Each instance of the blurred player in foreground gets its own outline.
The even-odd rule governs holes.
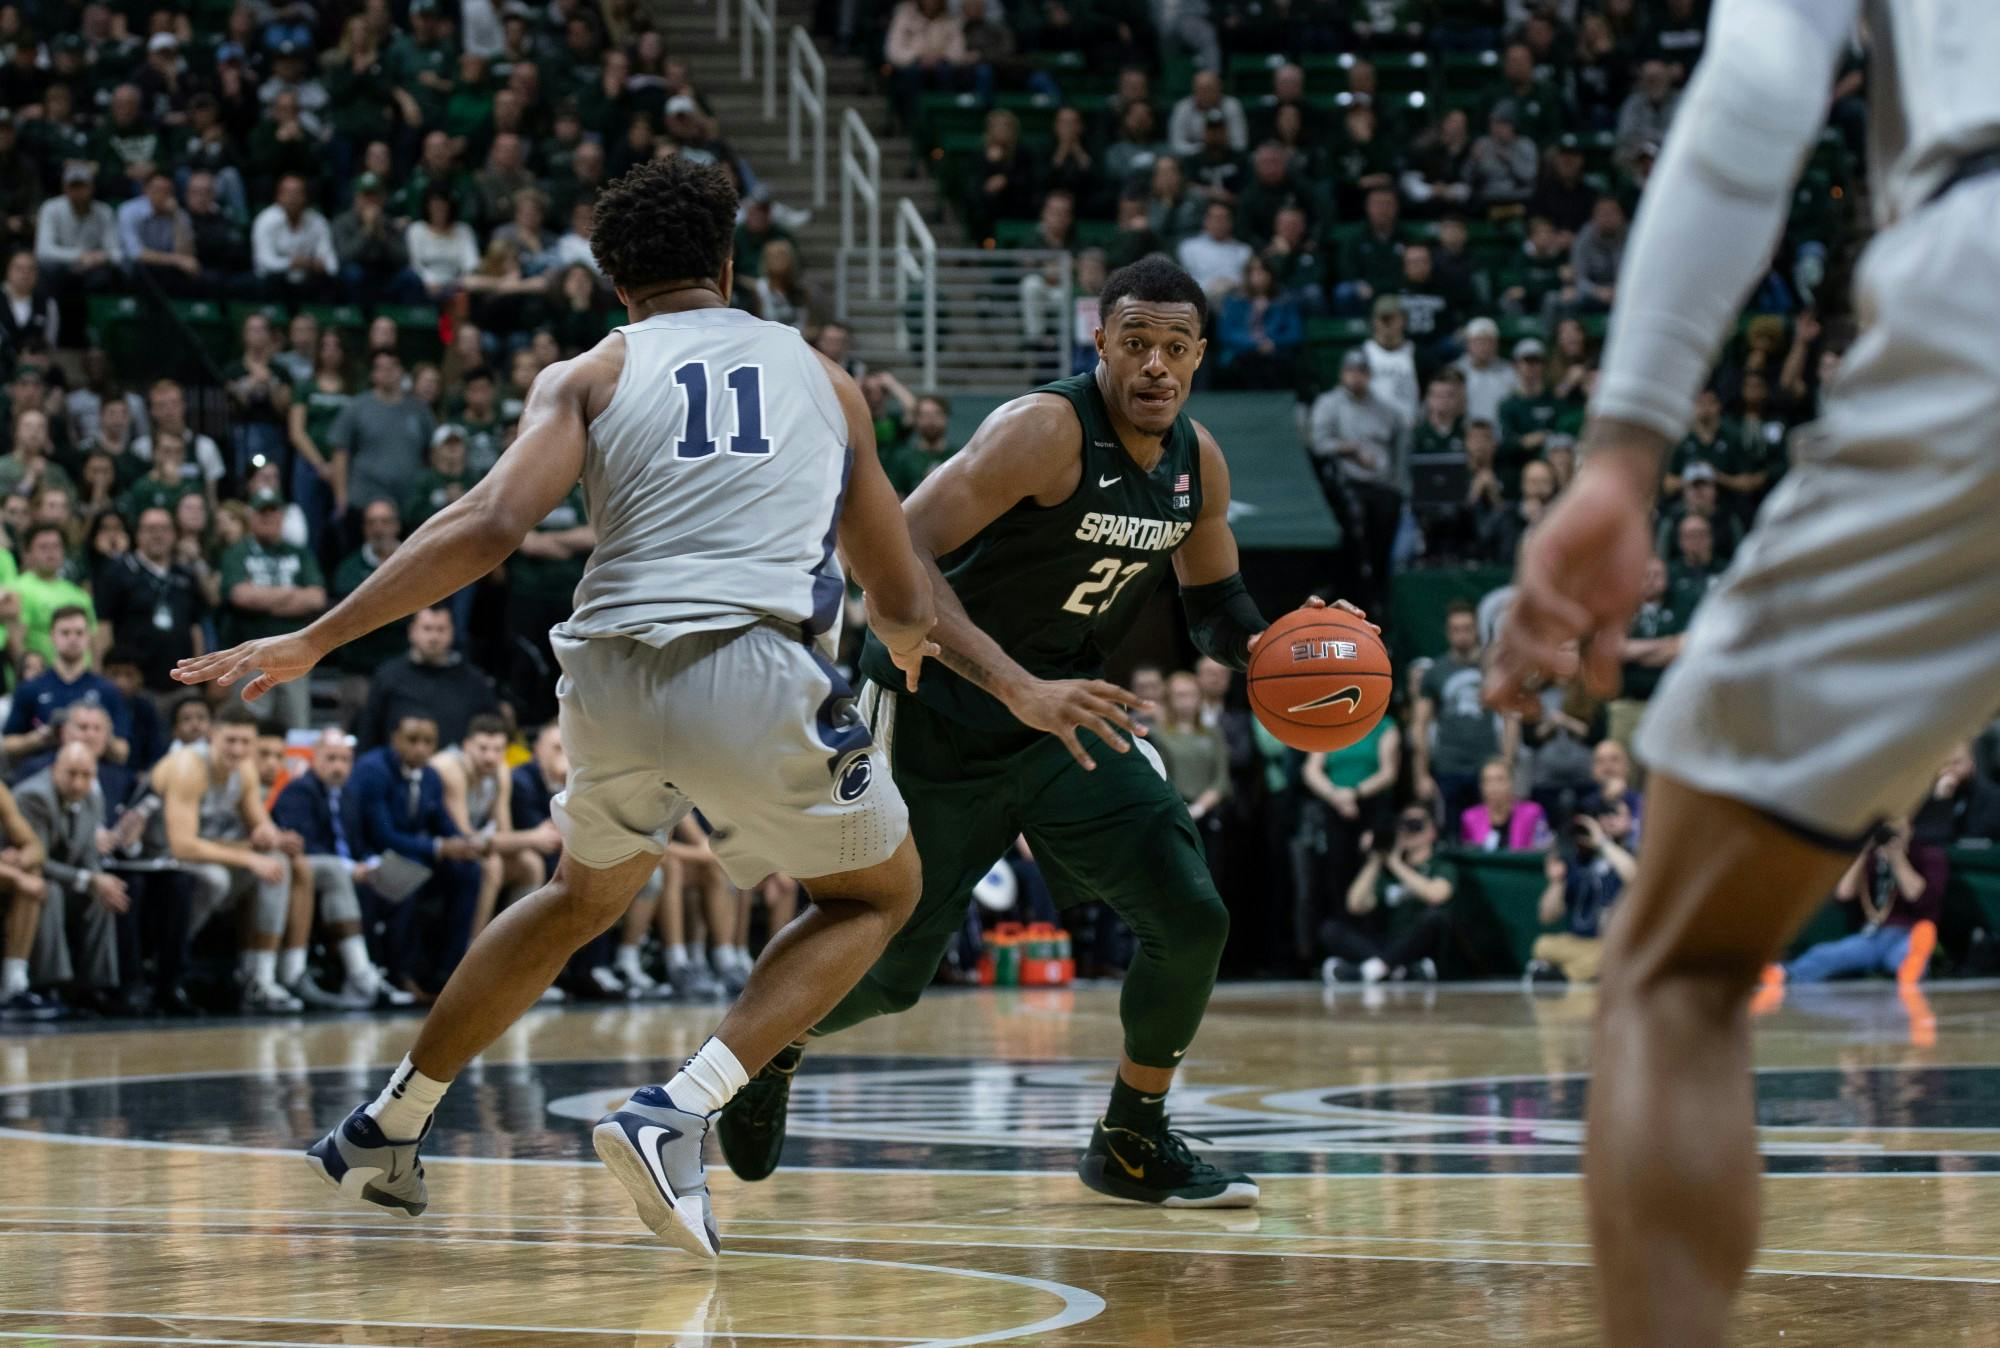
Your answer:
[[[1829,391],[1822,423],[1799,434],[1794,468],[1765,504],[1756,529],[1695,619],[1684,652],[1653,700],[1638,745],[1653,770],[1640,870],[1610,935],[1602,985],[1587,1147],[1588,1198],[1607,1342],[1689,1348],[1722,1342],[1731,1298],[1757,1249],[1758,1169],[1746,1007],[1759,975],[1838,878],[1875,823],[1909,809],[1946,752],[1991,718],[2000,669],[2000,350],[1992,335],[2000,291],[2000,7],[1987,0],[1718,0],[1703,60],[1684,94],[1626,251],[1583,469],[1520,552],[1516,595],[1489,672],[1489,698],[1516,707],[1561,666],[1561,643],[1582,637],[1586,682],[1608,693],[1651,550],[1649,520],[1666,450],[1682,434],[1720,341],[1767,262],[1787,216],[1795,176],[1824,119],[1832,76],[1858,17],[1867,21],[1875,237],[1855,277],[1864,328]]]

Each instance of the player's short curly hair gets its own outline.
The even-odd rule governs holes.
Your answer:
[[[1108,320],[1119,301],[1129,298],[1139,302],[1191,304],[1195,309],[1198,328],[1205,327],[1207,316],[1207,298],[1201,286],[1182,268],[1164,254],[1154,252],[1116,271],[1108,277],[1099,297],[1100,322]]]
[[[613,284],[628,293],[661,282],[718,279],[731,254],[739,193],[723,168],[676,155],[638,164],[608,186],[597,198],[591,247],[600,268]]]

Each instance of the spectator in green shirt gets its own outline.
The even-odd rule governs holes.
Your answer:
[[[906,497],[932,472],[950,458],[957,449],[948,440],[950,410],[948,400],[941,395],[927,394],[915,400],[910,436],[884,456],[884,467],[899,496]]]
[[[460,496],[479,480],[480,475],[471,470],[468,463],[467,437],[463,428],[455,423],[437,427],[430,441],[425,468],[415,478],[412,493],[403,510],[403,516],[414,529]]]
[[[742,219],[735,228],[734,239],[735,272],[738,278],[746,280],[760,277],[762,262],[761,256],[764,245],[774,240],[782,240],[796,245],[795,238],[774,222],[769,189],[759,185],[745,200]]]
[[[1742,476],[1761,469],[1760,459],[1749,451],[1739,426],[1725,419],[1722,399],[1718,390],[1711,386],[1698,392],[1688,433],[1675,447],[1669,459],[1663,489],[1665,496],[1678,496],[1682,490],[1684,476],[1691,465],[1698,462],[1710,465],[1719,477],[1735,479],[1742,487],[1761,484],[1761,473],[1754,477]]]
[[[1392,976],[1432,981],[1438,977],[1437,961],[1451,944],[1452,927],[1448,911],[1458,881],[1457,868],[1437,854],[1437,825],[1424,806],[1413,804],[1399,814],[1392,837],[1372,836],[1367,859],[1347,891],[1344,916],[1329,921],[1322,930],[1323,945],[1331,952],[1322,969],[1322,981],[1380,982]]]
[[[1688,516],[1698,516],[1707,520],[1710,526],[1714,554],[1717,565],[1726,566],[1742,537],[1742,527],[1734,516],[1720,507],[1717,472],[1711,464],[1698,461],[1688,466],[1684,474],[1682,500],[1666,511],[1659,528],[1656,546],[1659,553],[1670,565],[1682,560],[1679,543],[1680,523]]]
[[[536,723],[554,716],[553,688],[557,671],[548,630],[567,619],[572,610],[574,591],[597,539],[586,515],[581,491],[575,489],[524,538],[518,551],[507,563],[507,627],[512,655],[509,684],[523,694],[522,716],[525,723]]]
[[[6,584],[19,597],[22,649],[53,663],[54,649],[50,635],[51,620],[57,610],[71,606],[81,607],[90,617],[95,631],[95,612],[90,595],[81,587],[61,576],[68,556],[65,532],[60,525],[46,522],[27,526],[21,533],[21,559],[25,569]]]
[[[128,519],[136,519],[145,509],[157,507],[176,512],[180,499],[189,495],[203,495],[201,478],[188,476],[184,471],[186,451],[185,442],[180,435],[162,432],[152,436],[152,462],[149,470],[118,497],[117,512]]]
[[[223,643],[233,644],[294,631],[325,609],[327,598],[323,572],[307,550],[282,541],[286,502],[278,492],[265,489],[250,498],[247,535],[224,552],[220,566],[224,605]],[[310,682],[302,679],[275,687],[268,695],[271,717],[288,729],[304,728],[310,711]]]
[[[456,60],[456,49],[451,40],[449,24],[442,15],[439,0],[412,0],[409,11],[409,33],[398,35],[390,44],[387,60],[389,73],[396,86],[416,101],[422,126],[437,126],[443,121],[447,100],[453,88],[452,74]]]
[[[402,524],[396,507],[389,501],[379,499],[368,504],[361,513],[362,545],[338,564],[333,577],[332,595],[337,601],[354,592],[398,548],[402,537]],[[379,667],[407,653],[408,643],[403,626],[391,623],[338,649],[333,661],[346,677],[364,679]],[[356,707],[365,701],[365,691],[352,699]],[[343,702],[350,700],[344,690]]]
[[[1516,376],[1516,391],[1500,403],[1499,423],[1503,485],[1513,486],[1524,463],[1540,455],[1563,408],[1547,385],[1547,352],[1543,342],[1529,337],[1517,343],[1513,353]]]
[[[1404,244],[1399,227],[1400,203],[1394,188],[1379,187],[1367,192],[1363,204],[1365,223],[1341,240],[1339,251],[1339,275],[1344,278],[1336,290],[1335,303],[1345,313],[1363,313],[1377,293],[1394,293],[1404,279],[1401,258]]]
[[[1685,515],[1679,520],[1676,531],[1679,560],[1669,567],[1668,601],[1684,627],[1720,574],[1721,568],[1716,562],[1714,531],[1709,519],[1700,515]]]

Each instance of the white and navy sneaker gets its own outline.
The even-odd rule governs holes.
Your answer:
[[[322,1179],[348,1197],[413,1217],[423,1214],[428,1202],[424,1168],[417,1151],[432,1125],[429,1118],[416,1140],[392,1141],[385,1137],[375,1119],[360,1106],[322,1140],[306,1150],[306,1161]]]
[[[663,1086],[650,1086],[635,1092],[624,1107],[605,1116],[594,1129],[593,1142],[597,1154],[634,1200],[640,1219],[657,1235],[680,1248],[706,1258],[716,1258],[720,1248],[700,1149],[709,1124],[704,1116],[676,1108]]]

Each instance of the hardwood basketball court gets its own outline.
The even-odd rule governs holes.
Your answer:
[[[797,1081],[787,1169],[758,1186],[711,1172],[725,1253],[713,1267],[654,1243],[591,1156],[586,1123],[631,1088],[661,1079],[701,1041],[715,1011],[647,1007],[539,1012],[521,1023],[452,1089],[427,1153],[432,1209],[414,1223],[346,1205],[293,1154],[377,1086],[416,1028],[407,1017],[11,1034],[0,1051],[0,1342],[419,1345],[1061,1345],[1578,1344],[1594,1342],[1577,1166],[1591,996],[1493,987],[1338,989],[1265,984],[1222,988],[1171,1105],[1178,1125],[1209,1136],[1265,1185],[1256,1210],[1159,1212],[1098,1199],[1068,1173],[1104,1094],[1118,1037],[1115,989],[932,994],[918,1010],[817,1043]],[[1848,985],[1792,1001],[1759,1025],[1760,1109],[1770,1172],[1765,1247],[1739,1308],[1738,1341],[1794,1345],[2000,1341],[2000,986],[1958,983],[1906,1003],[1888,986]]]

